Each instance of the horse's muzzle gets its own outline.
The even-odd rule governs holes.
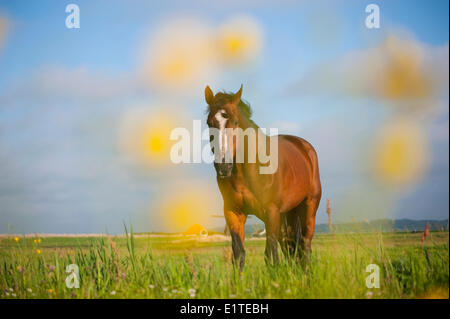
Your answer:
[[[233,163],[215,163],[215,166],[214,164],[217,174],[217,176],[221,179],[229,178],[230,177],[232,173]]]

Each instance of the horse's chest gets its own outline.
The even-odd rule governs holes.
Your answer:
[[[250,185],[247,185],[247,183],[243,183],[242,180],[228,180],[230,181],[219,182],[219,187],[221,191],[225,204],[225,206],[245,214],[250,214],[255,215],[259,217],[263,215],[264,210],[262,198],[261,194],[258,195],[257,191],[253,190]]]
[[[246,187],[242,187],[236,194],[236,202],[241,209],[245,214],[252,214],[259,215],[260,211],[264,210],[263,209],[262,205],[255,193],[250,189]]]

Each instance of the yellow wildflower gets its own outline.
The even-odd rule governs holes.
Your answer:
[[[37,254],[41,254],[41,250],[40,249],[36,249],[36,252]]]
[[[20,238],[19,240],[19,237],[15,236],[14,239],[14,241],[19,242]]]

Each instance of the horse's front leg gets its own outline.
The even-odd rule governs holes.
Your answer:
[[[275,265],[279,263],[278,256],[278,248],[277,244],[280,237],[280,219],[281,217],[278,208],[274,207],[270,207],[267,211],[266,228],[266,245],[265,254],[266,264],[271,265]]]
[[[226,209],[224,213],[227,224],[232,238],[233,260],[234,266],[239,265],[239,273],[241,273],[243,269],[245,262],[245,254],[244,243],[245,233],[244,228],[247,216],[245,214]]]

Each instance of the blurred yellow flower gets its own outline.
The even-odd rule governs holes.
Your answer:
[[[37,243],[41,243],[41,239],[39,237],[37,241],[39,242]]]
[[[49,290],[48,288],[48,291],[51,295],[54,291],[54,290],[50,288]]]
[[[40,249],[36,249],[36,252],[37,254],[41,254],[41,250]]]
[[[151,166],[162,167],[170,164],[170,149],[174,142],[170,140],[170,134],[172,130],[177,127],[176,120],[169,112],[153,111],[146,109],[135,109],[127,113],[124,117],[120,130],[119,142],[120,146],[123,151],[142,163]]]
[[[393,121],[381,129],[374,148],[373,165],[375,178],[387,184],[396,185],[407,185],[412,184],[421,178],[424,174],[427,165],[429,153],[427,142],[423,132],[419,126],[413,122],[398,119]]]
[[[162,199],[161,205],[157,209],[161,211],[165,218],[166,225],[172,229],[178,231],[184,231],[194,224],[200,224],[204,226],[210,219],[210,212],[219,209],[215,207],[215,199],[218,195],[212,190],[200,185],[196,185],[192,184],[186,186],[186,190],[180,186],[177,190],[172,188]]]
[[[384,57],[385,61],[377,85],[380,91],[381,96],[394,100],[409,99],[420,99],[428,97],[432,89],[429,76],[423,69],[423,54],[422,49],[418,43],[403,39],[396,36],[389,36],[380,49],[384,50],[385,55]]]
[[[214,57],[214,53],[210,38],[210,29],[197,21],[186,19],[179,19],[171,22],[165,25],[154,34],[151,45],[146,54],[146,65],[144,69],[144,77],[155,87],[172,90],[189,89],[196,85],[201,84],[206,80],[206,75],[213,67]]]
[[[220,60],[228,64],[239,64],[249,62],[258,56],[262,48],[262,31],[257,21],[249,17],[243,16],[237,16],[219,28],[216,38],[216,49]]]
[[[261,27],[257,20],[247,16],[235,16],[220,27],[212,27],[202,23],[197,19],[184,18],[171,21],[156,30],[144,55],[143,76],[153,88],[166,90],[173,94],[185,93],[189,90],[203,90],[205,83],[209,83],[212,79],[217,78],[217,74],[231,65],[246,65],[256,60],[262,50],[263,36]]]
[[[19,242],[20,238],[19,240],[19,237],[15,236],[14,239],[15,242]]]

